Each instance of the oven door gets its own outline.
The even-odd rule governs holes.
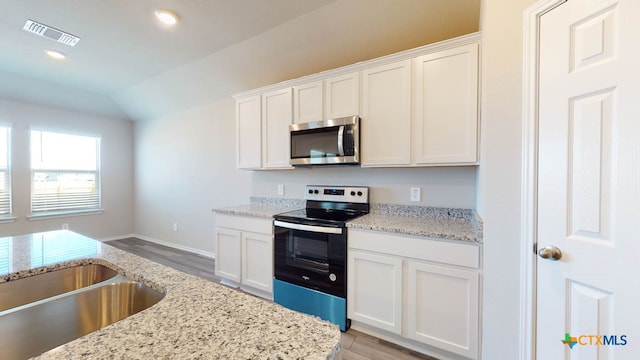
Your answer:
[[[340,297],[346,298],[346,229],[342,227],[331,227],[293,223],[276,220],[274,224],[274,273],[276,279]]]

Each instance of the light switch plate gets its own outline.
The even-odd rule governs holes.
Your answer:
[[[282,184],[278,184],[277,189],[278,195],[284,195],[284,185]]]

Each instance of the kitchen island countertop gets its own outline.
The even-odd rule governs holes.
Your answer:
[[[153,288],[167,293],[164,299],[148,309],[44,353],[36,359],[304,359],[338,359],[341,334],[337,326],[310,316],[289,310],[279,305],[173,269],[129,253],[70,231],[63,230],[10,237],[0,238],[0,248],[9,249],[8,253],[0,255],[0,264],[8,265],[0,268],[0,283],[71,266],[90,263],[103,264],[134,280],[140,281]]]

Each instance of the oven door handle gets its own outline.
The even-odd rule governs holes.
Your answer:
[[[297,230],[307,231],[311,232],[333,234],[342,234],[344,229],[340,228],[326,227],[291,223],[274,220],[274,226]]]

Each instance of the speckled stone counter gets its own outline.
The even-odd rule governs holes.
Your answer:
[[[352,228],[427,237],[437,239],[443,239],[478,243],[482,243],[482,221],[474,209],[445,208],[386,204],[371,204],[370,213],[349,222],[346,227]],[[211,210],[217,213],[269,218],[276,214],[287,211],[305,208],[305,200],[252,197],[250,204],[216,209]]]
[[[247,216],[268,218],[272,218],[276,214],[305,207],[305,201],[296,199],[280,199],[274,198],[252,197],[249,204],[212,209],[213,212],[223,214]]]
[[[21,236],[0,238],[0,249],[9,249],[0,253],[0,283],[57,269],[89,263],[103,264],[132,279],[140,281],[153,288],[167,293],[164,299],[148,309],[42,354],[38,359],[328,359],[339,358],[340,331],[337,326],[310,316],[295,312],[276,304],[170,268],[69,231],[62,230]]]
[[[370,213],[349,222],[346,227],[360,229],[427,237],[437,239],[458,240],[478,243],[482,242],[482,221],[475,211],[470,209],[457,209],[383,204],[372,204]]]

